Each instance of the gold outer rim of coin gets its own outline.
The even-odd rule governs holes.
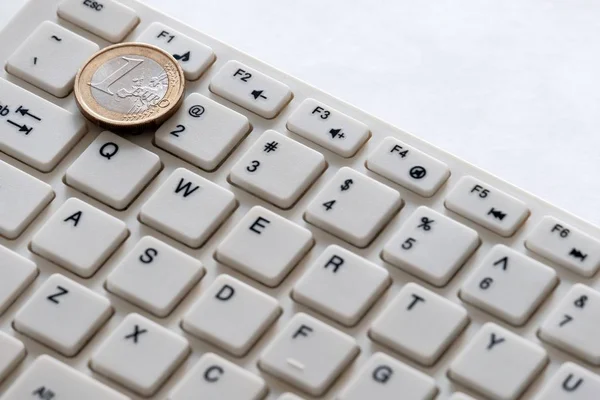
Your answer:
[[[138,132],[147,128],[159,125],[175,113],[179,108],[183,101],[186,81],[183,70],[177,61],[168,53],[158,47],[143,43],[127,42],[109,46],[92,55],[79,70],[75,78],[74,91],[77,105],[82,114],[93,123],[103,128],[118,131]],[[171,74],[167,73],[169,80],[169,86],[162,100],[169,99],[169,104],[164,107],[154,107],[159,110],[146,118],[135,120],[128,120],[128,115],[106,109],[97,102],[91,92],[92,88],[89,84],[94,73],[106,62],[121,55],[138,55],[147,57],[155,61],[164,68],[170,64],[174,69]],[[175,76],[181,84],[171,84]]]

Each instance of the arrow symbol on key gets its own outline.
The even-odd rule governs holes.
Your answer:
[[[27,135],[31,132],[33,128],[26,125],[25,124],[21,125],[20,125],[16,123],[11,120],[7,120],[7,122],[19,128],[19,132],[25,132],[26,136]]]
[[[39,121],[41,121],[42,120],[38,117],[30,113],[29,114],[29,110],[30,109],[24,108],[21,106],[19,106],[15,111],[16,113],[20,113],[22,116],[26,116],[27,115]]]

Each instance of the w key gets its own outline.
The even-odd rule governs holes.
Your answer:
[[[16,330],[41,342],[67,356],[74,356],[110,316],[113,311],[109,301],[81,285],[59,274],[54,274],[48,279],[18,312],[14,321],[14,326]]]

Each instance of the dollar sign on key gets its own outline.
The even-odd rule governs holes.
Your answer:
[[[341,185],[341,190],[344,191],[348,190],[353,183],[353,181],[352,179],[349,179],[345,180],[343,185]]]

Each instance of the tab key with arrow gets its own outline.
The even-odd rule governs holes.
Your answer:
[[[40,120],[42,119],[34,115],[29,112],[29,109],[25,108],[22,107],[24,106],[19,106],[15,111],[15,113],[19,113],[23,116],[27,116],[26,115],[38,121],[42,121]]]
[[[18,132],[25,132],[25,135],[27,135],[32,131],[33,127],[28,127],[26,124],[20,125],[11,120],[7,120],[7,122],[14,126],[19,128]]]

